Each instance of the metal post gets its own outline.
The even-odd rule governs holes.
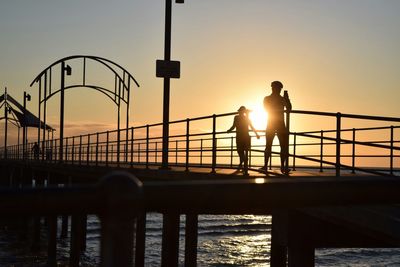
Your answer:
[[[212,140],[212,171],[210,172],[214,173],[216,172],[216,168],[217,152],[217,148],[216,131],[216,116],[217,115],[213,114],[213,123]]]
[[[323,152],[324,140],[323,142],[324,138],[324,132],[325,131],[321,130],[321,134],[320,141],[321,139],[320,148],[320,172],[323,172]]]
[[[108,166],[108,162],[109,146],[109,131],[107,131],[106,134],[106,153],[105,158],[106,162],[106,166]]]
[[[337,120],[336,121],[336,162],[335,166],[336,172],[336,176],[340,176],[341,158],[341,114],[339,111],[336,115]]]
[[[185,171],[188,171],[189,169],[189,151],[190,139],[189,141],[190,135],[190,121],[187,117],[186,122],[186,158]]]
[[[149,125],[146,125],[146,167],[148,170],[149,164]]]
[[[6,102],[4,106],[5,114],[5,128],[4,145],[4,158],[7,159],[7,146],[8,128],[8,114],[7,97],[7,87],[5,90],[5,100]]]
[[[175,164],[178,165],[178,140],[176,140],[175,143]]]
[[[203,159],[203,139],[201,139],[200,142],[200,164],[202,167],[203,163],[202,165],[203,161],[202,163]]]
[[[131,152],[130,150],[131,156],[131,160],[130,158],[131,163],[131,167],[132,167],[134,158],[134,129],[132,126],[131,131]]]
[[[293,135],[293,161],[293,171],[297,170],[296,169],[296,154],[297,136],[296,131]]]
[[[393,175],[393,158],[394,142],[394,128],[392,125],[390,128],[390,174]]]
[[[98,156],[99,152],[99,134],[97,131],[96,136],[96,157],[95,155],[96,162],[96,166],[98,166],[98,162],[99,158]]]
[[[65,63],[63,60],[61,63],[61,78],[60,97],[60,136],[59,155],[59,162],[62,163],[63,161],[63,148],[64,128],[64,103],[65,79]]]
[[[232,135],[231,140],[230,155],[230,166],[232,169],[233,165],[233,142],[234,138]]]
[[[352,139],[353,137],[352,146],[352,172],[354,175],[355,171],[355,141],[356,135],[355,128],[353,128],[352,131]]]
[[[162,168],[166,169],[168,166],[169,129],[169,113],[170,91],[170,77],[164,77],[163,104],[163,134],[162,141],[163,139],[162,152]],[[172,4],[172,0],[166,0],[165,19],[165,36],[164,59],[166,61],[170,61],[171,55],[171,22]]]
[[[284,163],[285,165],[285,169],[288,170],[289,168],[289,150],[290,132],[290,111],[288,110],[286,110],[286,120],[287,140],[287,151],[285,151],[286,158]]]
[[[75,158],[75,137],[72,137],[72,156],[71,161],[72,159],[72,164],[74,164]]]
[[[81,165],[82,159],[82,135],[80,135],[79,151],[79,165]]]
[[[90,134],[88,134],[87,149],[87,155],[86,162],[87,160],[87,165],[89,165],[90,159],[90,154],[91,156],[90,149]]]

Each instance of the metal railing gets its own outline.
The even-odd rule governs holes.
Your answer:
[[[400,156],[400,146],[399,125],[392,125],[400,122],[400,118],[295,110],[288,115],[292,116],[290,130],[290,148],[291,168],[295,170],[302,167],[316,168],[322,171],[330,169],[334,170],[336,175],[340,176],[341,170],[360,171],[381,175],[393,175],[400,169],[397,160]],[[157,123],[117,130],[100,132],[64,138],[63,147],[64,163],[68,164],[104,166],[123,166],[127,167],[140,166],[148,167],[161,165],[162,143],[161,129],[162,123]],[[174,121],[170,122],[171,134],[169,138],[169,165],[182,167],[186,170],[193,168],[211,168],[212,172],[220,168],[235,168],[236,157],[234,135],[225,131],[233,120],[234,112]],[[9,159],[22,159],[24,154],[26,159],[50,162],[58,162],[60,139],[51,139],[41,144],[40,154],[35,155],[31,150],[33,143],[27,145],[28,150],[23,153],[21,144],[7,147],[7,155]],[[324,120],[332,120],[327,130],[315,129],[311,131],[293,131],[297,116],[306,116],[309,121],[317,117]],[[253,144],[249,156],[249,169],[256,170],[263,165],[265,143],[252,137]],[[374,125],[354,128],[346,128],[342,126],[345,122],[351,124],[357,121],[366,124],[376,123]],[[275,143],[269,167],[275,166],[275,158],[279,157],[279,145]],[[369,140],[370,135],[377,139]],[[4,147],[0,152],[4,156]],[[266,133],[263,129],[259,133]]]

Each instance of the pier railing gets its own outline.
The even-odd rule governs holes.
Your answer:
[[[303,168],[317,168],[321,172],[331,169],[339,176],[341,170],[360,171],[381,175],[394,174],[399,170],[400,144],[400,118],[310,111],[292,110],[287,116],[290,134],[290,159],[289,164],[292,169]],[[142,166],[147,168],[161,165],[162,143],[162,122],[118,130],[106,131],[64,138],[63,145],[63,163],[80,165],[123,166],[127,167]],[[170,122],[169,151],[169,165],[182,167],[187,170],[191,168],[210,168],[214,173],[217,168],[236,168],[238,158],[235,151],[236,147],[234,134],[226,132],[233,120],[234,112],[174,121]],[[27,151],[22,151],[22,145],[7,146],[7,154],[2,147],[1,155],[6,155],[10,159],[38,160],[51,163],[59,162],[58,158],[60,143],[60,139],[50,139],[40,143],[40,153],[35,155],[32,150],[33,142],[27,145]],[[252,135],[252,148],[249,154],[249,169],[256,170],[264,165],[263,161],[265,144],[265,139],[258,140]],[[279,144],[274,142],[272,156],[269,166],[272,168],[279,163]],[[308,124],[314,120],[319,122],[324,121],[325,130],[314,124],[305,128],[301,123]],[[264,137],[265,130],[263,129],[258,132]]]

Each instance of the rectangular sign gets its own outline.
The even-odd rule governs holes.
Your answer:
[[[156,77],[165,78],[180,78],[180,62],[178,61],[173,61],[157,60],[156,63]]]

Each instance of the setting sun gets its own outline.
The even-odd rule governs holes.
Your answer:
[[[250,111],[250,118],[254,127],[258,130],[265,130],[266,128],[268,115],[262,107],[258,107],[254,109],[253,108],[251,113]]]

